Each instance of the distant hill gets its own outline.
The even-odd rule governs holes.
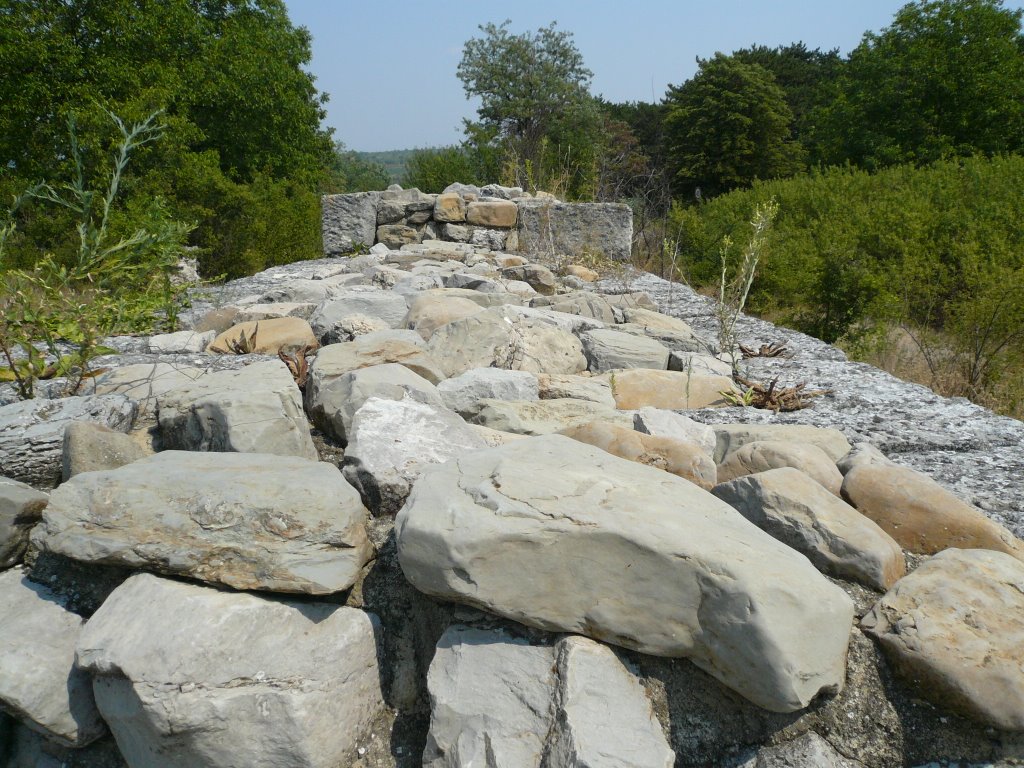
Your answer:
[[[400,183],[405,173],[407,160],[416,150],[411,148],[376,152],[356,152],[357,156],[362,159],[379,164],[385,168],[392,183]]]

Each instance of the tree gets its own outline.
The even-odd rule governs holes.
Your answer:
[[[135,122],[159,108],[164,111],[165,134],[161,143],[140,149],[123,184],[125,220],[112,224],[132,231],[131,212],[146,210],[146,201],[164,197],[172,217],[197,224],[190,243],[202,247],[200,262],[206,272],[238,274],[279,257],[278,245],[264,234],[259,206],[272,203],[273,214],[293,217],[287,228],[305,230],[303,257],[314,256],[318,236],[309,201],[328,182],[333,153],[330,132],[321,127],[324,99],[303,67],[311,60],[309,32],[291,25],[281,0],[0,0],[0,193],[8,198],[39,178],[66,178],[71,172],[64,137],[66,119],[74,114],[87,171],[104,172],[117,136],[111,131],[108,111]],[[59,259],[64,250],[57,240],[68,228],[48,215],[37,214],[29,206],[20,213],[21,252],[11,255],[19,264],[31,259],[31,247],[51,249]],[[220,230],[248,233],[240,238],[225,238]]]
[[[870,168],[906,162],[924,163],[948,156],[1019,151],[1024,145],[1024,38],[1020,29],[1024,11],[1003,8],[1002,0],[922,0],[900,8],[891,26],[876,34],[868,32],[850,57],[837,81],[830,105],[818,111],[817,139],[823,149],[823,160],[836,163],[848,161]]]
[[[668,149],[668,160],[676,192],[693,199],[699,189],[703,195],[713,195],[749,184],[755,180],[792,175],[804,167],[802,149],[790,137],[791,112],[782,90],[768,71],[759,65],[745,63],[734,57],[718,53],[712,59],[698,60],[698,74],[681,86],[670,86],[667,97],[666,138]]]
[[[468,98],[479,97],[478,124],[467,123],[467,134],[490,132],[501,146],[517,182],[537,182],[537,172],[553,155],[584,151],[593,132],[599,128],[600,121],[588,92],[592,73],[584,66],[582,56],[573,43],[571,33],[558,30],[555,23],[541,28],[535,33],[511,34],[508,28],[511,22],[507,20],[499,25],[491,23],[479,27],[484,36],[466,41],[457,71]],[[571,176],[593,159],[570,157]]]
[[[811,117],[815,110],[827,103],[829,96],[829,87],[838,75],[844,63],[837,50],[823,52],[818,48],[810,51],[802,41],[788,45],[771,48],[760,45],[734,51],[733,56],[744,63],[760,65],[773,74],[776,83],[782,90],[793,116],[791,131],[794,138],[802,143],[805,149],[813,155],[813,147],[810,140],[811,128]]]
[[[390,183],[390,178],[384,166],[360,156],[357,152],[347,149],[343,142],[335,142],[334,155],[331,168],[332,176],[331,182],[332,192],[355,192],[385,189]]]

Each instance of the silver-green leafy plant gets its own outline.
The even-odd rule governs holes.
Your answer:
[[[716,315],[718,322],[718,340],[721,351],[729,357],[733,378],[739,377],[739,354],[736,326],[746,304],[759,262],[764,255],[770,231],[778,212],[778,202],[773,198],[767,202],[756,206],[750,222],[752,233],[735,268],[730,265],[733,241],[727,236],[723,239],[720,251],[721,270]]]
[[[0,369],[0,380],[13,381],[20,397],[33,398],[37,380],[67,376],[71,393],[92,373],[91,360],[110,351],[100,344],[100,339],[114,332],[148,331],[160,327],[172,330],[186,287],[173,279],[190,227],[167,216],[160,200],[152,201],[144,222],[128,235],[114,236],[111,232],[111,219],[125,169],[134,150],[159,138],[163,130],[156,113],[128,128],[118,116],[110,115],[121,136],[105,186],[95,190],[87,183],[83,154],[77,140],[74,120],[69,118],[70,152],[73,168],[72,182],[58,187],[41,181],[16,197],[0,229],[0,352],[7,367]],[[8,269],[3,249],[15,231],[18,210],[32,200],[69,209],[76,216],[77,250],[71,259],[61,262],[51,253],[43,253],[31,269]]]

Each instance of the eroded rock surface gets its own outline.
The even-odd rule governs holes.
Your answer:
[[[829,583],[804,558],[756,528],[727,505],[683,479],[616,457],[561,436],[545,436],[490,449],[425,470],[396,521],[399,558],[407,578],[426,594],[470,604],[536,627],[582,634],[657,655],[687,657],[757,704],[776,711],[794,711],[807,705],[817,694],[842,688],[853,605],[843,592]]]
[[[374,618],[360,610],[321,603],[296,603],[206,588],[139,573],[120,586],[89,621],[78,643],[78,665],[93,676],[96,702],[131,766],[158,765],[174,768],[257,766],[261,768],[329,768],[349,764],[362,731],[382,709]]]
[[[888,659],[916,693],[945,709],[955,710],[986,725],[1010,731],[1024,731],[1024,564],[1004,553],[978,549],[949,549],[925,561],[917,570],[900,580],[861,621],[862,628],[880,641]]]
[[[333,465],[294,457],[249,454],[166,451],[114,470],[77,475],[54,491],[41,523],[32,533],[32,542],[41,549],[86,562],[124,566],[188,577],[235,588],[314,594],[333,593],[350,587],[372,552],[364,527],[366,512],[357,493]]]

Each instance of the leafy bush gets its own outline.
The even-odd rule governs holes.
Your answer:
[[[14,381],[21,397],[33,397],[36,380],[60,376],[69,377],[73,393],[90,373],[90,360],[106,351],[99,341],[109,333],[173,329],[183,288],[172,280],[190,228],[168,216],[161,200],[155,198],[140,215],[137,229],[120,236],[113,233],[114,205],[131,152],[160,137],[162,129],[154,115],[128,129],[118,117],[111,115],[123,139],[114,156],[108,182],[102,190],[89,186],[73,120],[69,122],[73,181],[60,187],[40,182],[19,195],[0,229],[0,350],[7,367],[0,370],[0,380]],[[30,269],[15,269],[5,262],[6,245],[16,230],[17,211],[32,199],[69,211],[76,221],[77,249],[67,260],[60,261],[51,253],[42,252]]]
[[[815,172],[791,179],[755,183],[751,189],[728,193],[700,206],[673,208],[669,229],[675,233],[692,281],[698,285],[716,285],[720,242],[724,236],[739,236],[756,207],[776,197],[780,211],[770,240],[775,257],[764,264],[750,294],[749,307],[863,356],[895,326],[905,327],[935,362],[935,368],[957,368],[956,385],[946,391],[979,398],[995,381],[1022,375],[1008,366],[1010,358],[1024,350],[1024,229],[1020,225],[1020,211],[1024,209],[1024,156],[947,160],[923,168],[901,165],[873,174],[848,168]]]

